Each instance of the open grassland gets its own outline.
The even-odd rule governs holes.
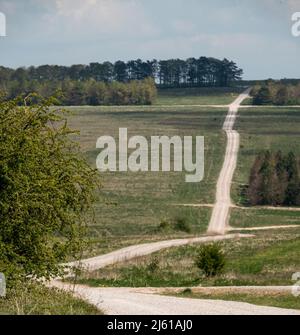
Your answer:
[[[234,208],[231,210],[231,214],[230,225],[233,227],[243,228],[256,227],[272,226],[291,225],[300,225],[300,212],[291,210],[280,209],[274,209],[254,208],[244,209]]]
[[[80,299],[75,298],[71,294],[55,289],[48,289],[42,285],[36,284],[22,283],[24,284],[18,286],[13,289],[9,289],[7,293],[7,297],[3,298],[0,297],[0,315],[101,315],[103,313],[93,306]]]
[[[211,208],[182,207],[177,204],[212,204],[215,199],[216,182],[223,162],[226,138],[221,129],[227,112],[226,108],[207,108],[192,106],[195,102],[189,99],[190,103],[183,103],[184,92],[179,99],[173,91],[173,106],[165,101],[170,106],[120,107],[85,107],[73,108],[72,126],[81,130],[80,143],[86,157],[94,164],[98,152],[95,148],[96,139],[103,135],[117,136],[119,127],[127,127],[130,135],[141,135],[148,138],[152,135],[205,135],[205,180],[199,184],[186,184],[184,178],[184,173],[107,173],[102,175],[103,185],[100,199],[96,207],[96,224],[89,229],[90,248],[87,254],[94,255],[106,252],[130,245],[170,238],[192,236],[205,232],[211,215]],[[300,246],[300,225],[299,228],[257,232],[254,238],[223,242],[222,246],[226,253],[228,260],[225,273],[212,279],[206,278],[195,265],[195,260],[199,247],[189,246],[174,248],[105,268],[89,274],[83,274],[80,279],[81,283],[98,286],[169,287],[251,285],[292,285],[292,274],[300,270],[299,250]],[[241,192],[247,184],[251,167],[256,156],[262,150],[280,150],[285,153],[292,150],[299,156],[299,126],[300,108],[273,108],[263,107],[241,109],[236,126],[241,135],[241,149],[233,186],[233,196],[236,203],[244,205],[246,201]],[[246,209],[234,208],[231,213],[231,226],[244,228],[256,226],[299,224],[299,212],[286,210],[276,210],[261,208],[250,208]],[[237,298],[256,303],[269,304],[265,297],[238,296]],[[296,306],[289,298],[283,297],[281,307]],[[279,298],[274,296],[270,301],[275,307]],[[230,97],[230,104],[235,98]]]
[[[243,302],[257,305],[274,307],[292,309],[296,309],[300,310],[300,298],[294,296],[290,293],[270,293],[265,292],[259,293],[260,292],[250,293],[229,293],[225,290],[222,292],[215,292],[203,293],[193,292],[192,290],[187,289],[179,293],[174,295],[177,297],[187,298],[202,299],[210,299],[217,300],[232,301]]]
[[[300,108],[276,108],[263,107],[259,108],[246,108],[240,110],[238,119],[235,127],[241,135],[241,146],[238,160],[238,164],[234,179],[232,196],[237,204],[245,204],[246,200],[243,194],[244,187],[248,184],[250,171],[256,157],[261,151],[270,150],[275,152],[281,150],[284,154],[293,151],[299,158],[300,154],[300,126]],[[271,216],[275,213],[270,213]]]
[[[190,246],[178,247],[159,252],[151,256],[143,257],[87,274],[82,275],[80,282],[94,286],[116,286],[121,287],[125,286],[140,287],[189,287],[201,285],[206,286],[243,286],[293,285],[292,276],[295,272],[300,271],[300,260],[299,256],[300,242],[300,227],[292,230],[279,230],[264,232],[258,232],[255,237],[248,239],[225,241],[220,244],[226,253],[227,262],[224,274],[210,279],[205,277],[195,265],[195,259],[199,249],[199,246]]]
[[[184,107],[171,107],[149,106],[147,107],[77,107],[71,108],[70,123],[72,127],[81,131],[79,139],[83,151],[91,164],[95,166],[96,158],[100,151],[95,149],[98,137],[105,135],[114,136],[118,142],[119,127],[128,128],[128,136],[139,135],[149,138],[155,135],[178,136],[205,136],[205,179],[200,183],[189,184],[185,182],[185,172],[179,173],[172,172],[168,173],[102,173],[102,186],[100,197],[95,208],[95,224],[89,228],[90,248],[86,255],[95,255],[130,245],[169,238],[192,236],[206,231],[211,212],[211,208],[183,208],[177,204],[196,203],[208,204],[214,202],[217,177],[221,168],[225,150],[226,138],[221,129],[228,109],[202,108],[190,106]]]
[[[182,89],[184,88],[177,89],[171,88],[173,89],[160,89],[157,100],[155,104],[160,105],[227,105],[231,103],[235,100],[239,93],[241,93],[243,89],[239,88],[190,88]]]

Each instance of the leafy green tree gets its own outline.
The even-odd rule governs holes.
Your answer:
[[[275,104],[278,105],[286,105],[288,102],[289,98],[289,94],[288,89],[286,85],[282,85],[278,90],[276,94],[275,100]]]
[[[89,220],[89,215],[92,204],[95,199],[95,187],[99,185],[99,176],[81,156],[78,145],[70,139],[74,131],[69,129],[61,111],[48,108],[54,103],[51,99],[36,105],[19,107],[20,101],[0,102],[0,272],[4,272],[9,280],[17,277],[23,278],[27,276],[48,278],[59,274],[62,269],[59,264],[69,257],[79,257],[83,244],[83,237],[84,229]],[[24,100],[27,104],[30,99]]]
[[[272,102],[272,97],[270,89],[268,86],[263,86],[258,92],[256,96],[254,98],[254,104],[257,105],[262,105],[271,104]]]
[[[291,152],[285,157],[280,151],[275,154],[268,151],[263,154],[260,154],[256,159],[251,170],[248,189],[247,193],[250,205],[271,205],[275,206],[280,205],[299,205],[300,193],[299,164],[295,154]]]
[[[252,167],[250,175],[249,186],[247,192],[248,199],[250,204],[253,205],[261,204],[263,201],[261,190],[262,180],[261,170],[264,158],[265,157],[261,154],[256,157],[256,158]]]
[[[287,157],[286,162],[287,177],[288,183],[285,196],[285,204],[288,205],[299,205],[298,201],[300,192],[300,183],[298,167],[298,163],[295,154],[292,152],[290,152]]]
[[[214,277],[221,274],[224,270],[226,264],[226,260],[225,255],[220,246],[221,245],[215,244],[207,244],[209,245],[204,245],[200,248],[197,256],[195,262],[197,267],[204,272],[204,274],[208,277]]]
[[[253,104],[264,105],[264,104],[287,105],[296,105],[300,103],[300,87],[299,80],[290,80],[286,79],[286,80],[277,81],[271,80],[267,80],[263,85],[261,84],[255,85],[250,94],[253,96]]]

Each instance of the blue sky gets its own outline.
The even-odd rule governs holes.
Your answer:
[[[69,65],[74,64],[86,64],[90,62],[124,60],[141,58],[148,59],[186,58],[190,57],[209,56],[220,58],[226,57],[235,61],[244,69],[246,79],[280,78],[287,77],[300,78],[300,38],[293,37],[291,33],[292,22],[291,17],[293,12],[300,12],[300,0],[0,0],[0,9],[7,17],[7,37],[0,39],[0,65],[12,67],[47,64]]]

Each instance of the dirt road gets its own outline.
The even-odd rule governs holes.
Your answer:
[[[148,255],[158,251],[172,247],[187,245],[192,244],[197,244],[209,242],[215,242],[223,240],[235,239],[251,237],[254,235],[238,234],[230,234],[223,236],[204,236],[196,238],[170,240],[138,245],[127,247],[108,254],[103,255],[88,259],[83,260],[80,262],[67,263],[68,266],[78,266],[82,267],[88,271],[92,271],[106,267],[106,266],[121,262],[139,257]]]
[[[229,212],[232,205],[230,193],[233,176],[237,163],[237,159],[240,143],[240,137],[238,132],[233,129],[239,108],[242,102],[249,97],[250,88],[243,93],[230,105],[228,114],[224,123],[223,128],[227,135],[228,141],[226,150],[224,163],[217,184],[216,201],[208,229],[208,233],[224,235],[228,226]]]
[[[145,293],[141,290],[133,288],[94,288],[77,285],[74,291],[72,285],[64,284],[60,282],[55,282],[51,285],[67,291],[73,291],[75,295],[91,303],[103,311],[108,315],[300,315],[300,311],[269,307],[259,306],[246,303],[228,301],[184,298],[180,298],[147,293],[149,289],[145,289]]]

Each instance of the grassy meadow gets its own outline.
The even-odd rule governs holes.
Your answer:
[[[195,104],[208,104],[209,100],[216,104],[226,104],[230,103],[228,94],[210,100],[211,96],[189,99],[187,92],[166,91],[159,98],[156,106],[137,108],[116,108],[76,109],[75,124],[83,129],[81,143],[91,162],[95,161],[95,151],[89,149],[94,143],[95,136],[99,134],[98,130],[111,134],[121,126],[128,127],[133,134],[137,133],[146,136],[153,134],[182,135],[205,135],[206,146],[205,179],[201,184],[185,184],[183,174],[125,174],[103,175],[103,192],[107,203],[97,203],[96,215],[99,225],[90,228],[92,253],[103,252],[131,244],[175,237],[190,236],[205,232],[211,213],[211,208],[180,207],[176,204],[213,204],[217,180],[223,161],[226,139],[221,129],[227,109],[191,106]],[[237,208],[231,209],[230,225],[237,228],[261,226],[299,225],[299,228],[279,229],[255,232],[252,238],[231,240],[220,242],[227,259],[224,273],[213,278],[208,278],[195,266],[195,260],[200,247],[196,245],[173,248],[111,266],[91,273],[83,273],[79,279],[80,283],[93,286],[138,287],[148,287],[245,286],[293,285],[292,275],[300,270],[300,211],[279,208],[273,209],[255,207]],[[256,156],[262,150],[280,150],[285,153],[292,150],[300,156],[299,142],[300,136],[299,127],[300,109],[294,108],[241,108],[235,128],[241,133],[241,145],[236,172],[234,176],[232,194],[235,204],[242,206],[247,205],[242,192],[248,181],[251,167]],[[195,293],[191,290],[185,290],[175,296],[203,299],[218,299],[247,302],[260,305],[300,309],[299,299],[289,294],[216,293],[212,294]],[[178,231],[171,225],[162,225],[178,215],[186,220],[189,229]],[[88,118],[84,117],[86,111],[90,113]]]
[[[100,107],[69,107],[71,126],[82,132],[78,138],[83,152],[93,166],[100,150],[95,149],[97,138],[104,135],[112,135],[118,140],[118,132],[120,127],[128,128],[128,136],[141,135],[149,139],[151,135],[183,136],[188,135],[205,137],[205,178],[201,183],[189,184],[185,182],[185,173],[102,173],[102,189],[99,194],[99,199],[95,207],[95,223],[89,227],[88,235],[90,244],[85,256],[96,255],[130,245],[172,238],[194,236],[205,232],[211,215],[211,207],[182,207],[181,204],[214,204],[216,183],[223,161],[226,143],[226,136],[221,130],[228,108],[218,108],[193,106],[195,99],[201,99],[204,105],[206,99],[212,104],[231,103],[237,94],[237,90],[229,91],[208,91],[204,94],[202,89],[197,93],[189,89],[161,90],[155,106]],[[256,155],[262,150],[281,150],[285,152],[292,150],[300,155],[298,122],[300,117],[300,109],[290,108],[241,108],[236,126],[241,135],[241,146],[237,168],[234,178],[232,192],[233,200],[239,205],[245,205],[243,190],[248,181],[250,170]],[[249,210],[233,209],[231,215],[231,226],[244,228],[253,226],[299,224],[299,212],[283,211],[274,211],[266,209],[249,208]],[[184,224],[176,224],[179,220]],[[170,99],[171,103],[163,99]]]
[[[228,105],[232,103],[242,91],[244,89],[238,88],[195,88],[177,89],[171,88],[173,89],[160,89],[157,100],[155,104],[158,105]]]
[[[78,107],[70,108],[72,113],[70,125],[81,132],[79,139],[82,150],[92,165],[95,165],[96,158],[100,151],[95,148],[98,137],[105,135],[112,135],[118,140],[119,127],[128,128],[128,136],[139,135],[148,137],[157,135],[178,136],[205,136],[205,179],[200,183],[189,184],[185,182],[185,172],[157,173],[102,173],[102,188],[99,199],[95,207],[95,224],[89,227],[90,247],[88,254],[92,255],[107,252],[121,247],[139,243],[175,237],[192,236],[205,232],[207,227],[211,212],[211,208],[190,208],[180,206],[184,204],[210,204],[214,202],[216,182],[221,167],[226,145],[226,137],[221,129],[227,112],[227,108],[173,107],[151,106],[153,107]],[[180,227],[175,223],[179,220],[185,223]]]
[[[261,227],[266,226],[296,225],[300,225],[300,211],[289,210],[281,209],[275,209],[257,208],[252,208],[243,209],[237,208],[233,208],[231,211],[230,226],[237,228]]]

